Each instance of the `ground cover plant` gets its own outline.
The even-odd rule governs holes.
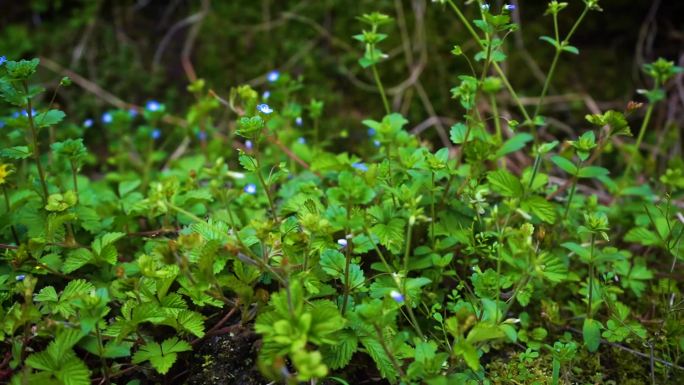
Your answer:
[[[0,213],[0,383],[14,384],[168,384],[185,383],[434,384],[677,384],[684,378],[681,261],[684,250],[684,166],[680,149],[667,143],[681,141],[681,122],[655,130],[653,116],[684,71],[670,58],[655,58],[641,68],[649,81],[636,99],[616,109],[587,111],[585,119],[567,130],[546,109],[556,74],[567,56],[583,54],[572,39],[587,19],[608,18],[599,0],[550,1],[543,16],[550,32],[538,37],[552,54],[533,104],[525,103],[513,80],[516,69],[507,66],[508,42],[519,26],[514,20],[516,4],[437,0],[425,5],[438,8],[468,32],[467,39],[452,42],[450,60],[466,64],[467,72],[449,74],[453,124],[444,138],[425,139],[409,131],[410,121],[396,109],[383,82],[383,67],[395,59],[385,52],[390,33],[398,33],[410,58],[404,15],[368,11],[352,21],[359,31],[347,40],[357,48],[359,69],[376,87],[370,95],[381,108],[358,120],[363,140],[340,133],[321,98],[301,97],[306,79],[276,69],[265,75],[265,86],[236,85],[224,92],[195,76],[186,87],[195,102],[175,111],[157,100],[105,110],[99,118],[75,122],[54,102],[62,91],[81,79],[64,77],[48,92],[36,79],[41,59],[0,57],[0,96],[4,102],[0,133],[0,183],[3,204]],[[210,370],[225,353],[246,365],[229,368],[222,378]],[[573,22],[564,30],[558,20],[567,16]],[[665,159],[663,173],[654,166]]]

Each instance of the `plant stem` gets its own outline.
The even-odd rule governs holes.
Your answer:
[[[541,154],[537,154],[534,161],[533,170],[527,189],[524,194],[526,196],[531,190],[533,186],[534,181],[536,178],[541,161]]]
[[[494,118],[495,127],[497,140],[498,140],[499,144],[503,143],[502,129],[496,100],[494,93],[490,94],[490,104],[492,108],[492,114]]]
[[[169,202],[166,202],[166,205],[173,210],[186,216],[199,223],[205,222],[203,219],[188,211]]]
[[[350,276],[351,254],[350,252],[351,246],[349,241],[345,247],[345,259],[344,282],[344,288],[343,301],[341,310],[341,314],[344,316],[348,304],[348,300],[350,292],[350,286],[349,282]],[[347,223],[345,227],[345,241],[346,239],[346,235],[350,232],[349,225],[351,214],[351,201],[348,201],[346,210],[347,212],[346,219]]]
[[[46,181],[45,173],[40,160],[40,152],[38,142],[38,133],[35,126],[33,117],[32,104],[31,98],[27,96],[27,112],[33,147],[33,153],[36,164],[38,171],[42,189],[43,193],[43,201],[46,205],[49,194],[48,189]],[[28,81],[23,82],[25,93],[28,95],[29,92]]]
[[[593,261],[595,242],[595,234],[592,234],[591,237],[590,260],[589,263],[589,286],[588,291],[587,314],[587,318],[592,318],[592,304],[593,292],[594,270],[594,265]]]
[[[379,342],[385,353],[390,360],[395,369],[400,375],[402,378],[406,376],[402,368],[397,361],[395,356],[389,348],[387,344],[384,336],[381,329],[376,322],[372,324],[376,332],[377,337]]]
[[[434,251],[435,245],[435,224],[436,220],[435,213],[435,174],[433,170],[431,173],[431,213],[430,232],[431,244]]]
[[[265,194],[267,198],[272,215],[275,221],[279,222],[275,206],[270,193],[269,187],[266,183],[261,173],[261,167],[259,145],[259,137],[257,137],[255,145],[255,149],[254,158],[256,162],[256,172],[258,179]]]
[[[102,366],[102,373],[104,380],[106,384],[110,384],[109,373],[109,368],[107,364],[106,358],[104,356],[104,347],[102,341],[101,332],[100,334],[99,326],[96,325],[95,328],[98,345],[99,357],[100,355]]]
[[[634,155],[630,159],[628,165],[625,172],[626,175],[629,174],[634,165],[635,160],[639,151],[641,144],[645,135],[645,132],[650,122],[655,105],[655,103],[649,103],[649,106],[647,108],[646,113],[638,134],[637,139],[635,143],[635,151]],[[658,82],[655,83],[654,90],[658,88]]]
[[[532,120],[526,110],[517,94],[508,80],[508,79],[498,63],[494,62],[492,65],[501,79],[526,121],[531,123]],[[458,7],[454,4],[453,0],[448,0],[449,4],[468,31],[475,40],[480,49],[484,50],[485,48],[476,32],[468,20]]]
[[[575,193],[578,180],[578,178],[576,174],[573,178],[571,188],[563,217],[563,219],[566,219],[568,215],[571,203]],[[577,173],[581,169],[583,161],[579,161],[577,168]]]
[[[537,117],[543,104],[546,95],[552,78],[553,78],[558,61],[560,57],[561,52],[562,52],[560,48],[556,48],[555,54],[551,64],[551,66],[545,80],[540,97],[534,112],[533,119]]]
[[[72,159],[72,161],[70,161],[71,167],[73,184],[74,190],[78,198],[79,191],[78,187],[77,174],[77,168],[75,163]]]
[[[380,93],[385,110],[385,111],[388,116],[391,112],[390,106],[386,96],[384,88],[380,79],[380,77],[375,64],[371,66],[371,67],[374,79],[376,83],[376,85]]]
[[[589,6],[585,6],[580,16],[575,22],[566,36],[563,41],[559,41],[558,25],[557,20],[557,14],[553,14],[554,20],[554,27],[556,38],[556,51],[550,68],[548,73],[537,105],[534,112],[533,119],[537,117],[543,104],[543,102],[556,69],[557,63],[562,52],[562,47],[566,46],[573,35],[585,17],[589,10]]]

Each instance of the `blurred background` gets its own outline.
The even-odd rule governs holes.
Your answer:
[[[451,10],[429,0],[122,0],[118,1],[34,0],[28,1],[0,0],[0,54],[12,59],[42,57],[41,77],[48,89],[55,87],[64,68],[83,78],[75,82],[82,86],[60,91],[57,102],[75,120],[96,116],[111,107],[112,97],[141,106],[148,99],[162,100],[171,112],[182,114],[194,97],[185,90],[190,78],[202,78],[219,95],[227,96],[231,86],[248,83],[261,92],[267,90],[266,73],[275,69],[303,79],[302,101],[312,97],[325,101],[328,129],[361,131],[361,117],[378,117],[383,109],[369,73],[356,63],[364,47],[351,37],[364,27],[355,17],[375,10],[391,15],[396,20],[382,31],[391,35],[380,47],[391,56],[378,67],[394,107],[408,116],[413,128],[433,138],[439,125],[447,128],[460,113],[458,105],[450,97],[449,89],[457,82],[457,75],[468,72],[467,62],[449,53],[456,43],[467,53],[474,52],[474,44]],[[635,90],[650,87],[639,68],[661,56],[684,65],[684,0],[601,0],[602,13],[590,13],[570,43],[581,49],[580,56],[565,54],[551,89],[547,111],[557,129],[570,133],[591,109],[623,108],[629,100],[644,101]],[[538,95],[554,51],[538,37],[552,34],[552,19],[544,15],[546,0],[512,0],[518,9],[512,15],[522,28],[507,38],[507,70],[512,82],[521,95]],[[654,127],[681,126],[684,92],[681,76],[670,87],[668,104],[656,111]],[[570,6],[560,14],[560,31],[567,31],[583,8],[582,0],[568,0]],[[478,12],[474,3],[465,6],[470,16]],[[492,9],[499,9],[504,1],[491,1]],[[531,97],[523,100],[533,105]]]

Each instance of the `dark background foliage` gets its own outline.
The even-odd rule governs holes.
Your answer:
[[[247,82],[264,90],[264,76],[270,69],[279,69],[304,78],[308,88],[305,94],[325,101],[328,115],[340,117],[334,120],[337,130],[358,128],[360,117],[381,109],[370,75],[355,63],[363,47],[350,37],[363,27],[353,18],[362,13],[378,10],[397,17],[399,8],[404,13],[411,52],[409,60],[402,48],[400,24],[396,21],[384,30],[391,36],[382,46],[392,57],[380,66],[384,83],[390,88],[403,84],[408,86],[393,95],[394,105],[408,115],[414,127],[434,114],[448,123],[458,107],[449,97],[449,88],[456,82],[456,75],[467,72],[466,62],[449,54],[454,43],[473,49],[473,43],[453,14],[426,0],[343,0],[165,1],[100,1],[38,0],[23,2],[3,0],[0,16],[0,53],[12,58],[39,56],[53,61],[128,102],[139,104],[150,98],[162,100],[175,112],[192,98],[184,89],[188,82],[187,71],[193,71],[219,94],[226,95],[230,86]],[[603,13],[590,14],[571,42],[581,50],[580,56],[567,55],[558,70],[553,89],[566,90],[548,109],[563,122],[558,128],[568,130],[587,112],[587,103],[596,103],[601,108],[622,108],[630,99],[640,100],[635,90],[648,87],[639,68],[660,56],[681,64],[684,59],[684,0],[602,0]],[[512,81],[522,96],[538,94],[553,53],[552,48],[537,38],[552,32],[551,17],[543,17],[546,1],[515,1],[521,30],[507,39],[509,60],[507,64]],[[73,88],[60,94],[59,103],[73,116],[84,118],[101,112],[106,104],[101,98],[81,97],[84,91]],[[560,15],[560,31],[567,31],[581,10],[582,1],[576,0]],[[655,119],[676,121],[678,108],[670,109],[670,116],[664,116],[665,105]],[[410,80],[412,71],[419,77],[421,91]],[[58,78],[48,71],[43,71],[46,81]],[[502,1],[492,1],[493,8],[501,6]],[[189,62],[183,65],[184,50]],[[467,11],[476,12],[472,4]]]

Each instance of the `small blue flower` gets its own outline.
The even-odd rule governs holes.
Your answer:
[[[380,147],[381,145],[380,141],[379,140],[375,140],[374,139],[373,144],[376,147]]]
[[[280,75],[279,71],[275,70],[273,70],[267,74],[267,80],[272,83],[277,81],[278,80]]]
[[[21,114],[26,117],[28,117],[28,113],[27,110],[22,110]],[[34,109],[32,109],[32,115],[34,118],[37,114],[37,111]]]
[[[17,118],[18,118],[20,114],[18,113],[20,112],[16,112],[16,111],[12,113],[12,117],[16,119]]]
[[[0,66],[2,66],[6,61],[7,63],[7,60],[6,56],[0,56]]]
[[[357,163],[353,163],[352,166],[354,168],[366,172],[364,171],[368,171],[368,167],[365,163],[361,162],[355,162]]]
[[[197,138],[202,141],[206,140],[207,136],[206,132],[204,131],[199,131],[197,134]]]
[[[20,282],[24,280],[26,277],[26,275],[24,274],[20,274],[15,277],[16,281]]]
[[[246,140],[245,143],[245,148],[248,150],[252,150],[253,148],[253,142],[250,140]]]
[[[269,99],[271,95],[270,91],[266,90],[262,95],[262,97],[264,100],[268,100]]]
[[[503,9],[507,11],[514,11],[516,8],[517,7],[513,4],[507,4],[503,6]]]
[[[374,136],[376,134],[376,130],[372,128],[368,128],[367,132],[370,137]]]
[[[302,137],[299,137],[297,140],[298,143],[302,144],[306,144],[306,138]]]
[[[112,113],[106,112],[102,115],[101,119],[104,124],[107,124],[112,123],[113,119]]]
[[[303,122],[303,119],[301,117],[297,117],[295,120],[295,124],[298,126],[302,126]]]
[[[396,290],[392,290],[390,293],[390,297],[396,302],[401,304],[402,303],[403,303],[405,299],[403,295],[398,291]]]
[[[486,11],[489,10],[490,7],[489,4],[485,3],[481,5],[481,9]]]
[[[93,119],[87,118],[89,119],[84,120],[83,125],[86,128],[91,128],[94,123]]]
[[[159,111],[161,108],[161,104],[158,102],[154,100],[153,100],[146,102],[146,110],[153,112]]]
[[[257,110],[264,114],[271,114],[274,110],[267,104],[260,104],[257,106]]]
[[[153,140],[158,140],[160,137],[161,139],[162,134],[161,130],[160,130],[156,128],[154,129],[153,129],[150,135]]]
[[[347,246],[348,244],[348,243],[347,239],[342,238],[337,240],[338,245],[343,248]]]
[[[138,111],[136,109],[132,108],[131,107],[128,111],[130,117],[134,117],[138,115]]]
[[[0,120],[0,128],[3,128],[5,126],[5,122],[4,120]]]
[[[245,192],[248,194],[252,195],[256,194],[257,190],[257,188],[255,184],[249,183],[251,184],[247,184],[244,188],[244,192]]]

